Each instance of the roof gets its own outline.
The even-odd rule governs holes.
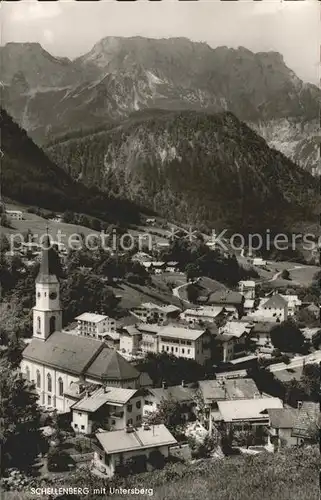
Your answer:
[[[252,325],[249,323],[237,321],[228,321],[224,327],[222,327],[222,331],[225,335],[229,335],[235,337],[241,337],[243,334],[248,332]]]
[[[221,400],[236,399],[246,399],[253,398],[260,393],[253,379],[247,378],[242,378],[236,379],[224,379],[199,381],[199,386],[203,394],[205,401],[209,402],[221,399]]]
[[[184,315],[190,315],[202,317],[207,316],[216,317],[222,312],[223,308],[223,307],[218,306],[214,307],[210,306],[199,306],[201,307],[193,308],[189,308],[184,311]]]
[[[287,305],[287,301],[279,294],[275,294],[266,301],[263,306],[265,308],[283,308]]]
[[[316,426],[320,426],[320,404],[308,401],[303,402],[293,426],[292,436],[299,437],[309,437],[312,429]]]
[[[108,316],[100,314],[87,312],[76,317],[75,319],[79,321],[84,321],[89,322],[98,323],[106,319],[108,319]]]
[[[158,334],[162,328],[162,327],[156,324],[141,323],[137,325],[137,328],[140,333],[141,332],[154,334]]]
[[[144,428],[140,428],[131,432],[126,432],[126,430],[112,431],[97,433],[96,437],[107,454],[118,453],[133,450],[141,450],[157,446],[173,445],[177,443],[176,439],[172,435],[166,427],[162,424],[158,425],[155,425],[145,430]]]
[[[36,339],[32,339],[31,343],[27,346],[23,352],[23,358],[40,363],[40,364],[54,367],[70,373],[81,374],[89,364],[91,360],[95,358],[103,347],[102,343],[94,339],[58,331],[51,334],[46,341]]]
[[[241,305],[244,300],[244,299],[243,295],[238,292],[226,289],[222,289],[224,290],[219,290],[212,293],[210,295],[208,299],[209,304],[210,303],[217,304],[224,304]]]
[[[268,409],[268,414],[270,419],[270,423],[271,427],[279,429],[292,429],[297,417],[299,409],[289,408],[274,408],[272,409]]]
[[[235,365],[235,364],[239,364],[244,362],[251,361],[258,359],[258,356],[254,354],[250,355],[249,355],[235,359],[229,361],[229,363]]]
[[[23,352],[23,358],[45,365],[57,368],[65,372],[79,375],[82,374],[89,375],[100,380],[126,380],[138,378],[139,374],[135,368],[131,365],[118,353],[114,350],[109,348],[103,343],[94,339],[57,331],[50,335],[46,341],[33,339]]]
[[[166,265],[172,267],[172,266],[176,266],[178,265],[178,261],[170,261],[166,263]]]
[[[265,333],[269,333],[275,328],[275,324],[270,322],[257,322],[253,327],[251,331],[251,334]]]
[[[266,397],[268,398],[243,399],[226,401],[218,401],[218,408],[223,420],[226,422],[231,422],[241,420],[252,420],[259,419],[263,418],[262,412],[269,409],[274,408],[283,408],[283,404],[280,398],[272,398]]]
[[[254,281],[248,280],[241,280],[240,282],[239,280],[239,285],[243,284],[241,285],[244,287],[249,287],[251,288],[256,286],[254,285],[256,285]]]
[[[189,340],[196,340],[202,335],[205,333],[205,329],[199,329],[187,328],[170,325],[165,325],[167,326],[162,327],[157,335],[160,336],[171,338],[179,338]]]
[[[130,380],[139,378],[139,373],[136,368],[132,365],[122,356],[117,351],[108,348],[104,346],[104,348],[86,370],[86,375],[104,380]]]
[[[125,404],[136,394],[137,390],[133,389],[127,389],[115,387],[105,387],[97,390],[89,396],[85,397],[73,405],[72,408],[74,410],[91,412],[92,413],[96,411],[105,404]]]
[[[54,249],[52,248],[50,238],[48,234],[47,234],[44,239],[41,246],[42,248],[41,258],[39,271],[36,280],[37,283],[59,283],[55,274],[55,266],[54,257],[56,253]]]
[[[151,388],[147,390],[151,393],[160,401],[163,399],[167,400],[172,399],[181,403],[193,401],[197,391],[197,389],[188,387],[183,387],[182,385],[173,386],[166,388]]]
[[[170,304],[166,305],[159,307],[160,310],[166,313],[177,312],[181,310],[180,308],[174,305]]]

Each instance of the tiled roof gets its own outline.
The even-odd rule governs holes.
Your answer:
[[[95,313],[94,313],[87,312],[80,315],[75,318],[77,320],[95,323],[98,323],[106,319],[108,319],[108,316]]]
[[[263,306],[265,308],[283,308],[287,305],[287,301],[280,295],[279,294],[275,294],[266,301]]]
[[[94,339],[56,331],[45,341],[36,339],[32,339],[31,343],[26,347],[23,353],[23,358],[45,365],[53,367],[65,372],[80,375],[88,375],[103,381],[110,380],[128,380],[138,378],[139,374],[135,368],[129,363],[118,353],[101,342]]]
[[[172,338],[179,338],[189,340],[197,340],[205,331],[204,329],[200,330],[199,329],[179,327],[174,326],[170,325],[165,325],[167,326],[162,327],[158,334],[158,336]]]
[[[173,445],[177,443],[176,439],[172,435],[166,427],[162,424],[152,426],[147,429],[142,428],[135,430],[132,432],[126,432],[126,430],[113,431],[97,433],[96,437],[107,454],[119,453],[132,450],[141,450],[153,447],[169,445]]]
[[[51,334],[46,341],[36,339],[32,339],[31,343],[27,346],[23,352],[23,358],[60,369],[60,370],[79,375],[83,372],[92,359],[97,356],[104,344],[94,339],[57,331]]]
[[[222,304],[241,305],[244,299],[244,297],[239,293],[231,290],[225,289],[221,290],[211,293],[208,299],[209,304],[210,303],[217,304]]]
[[[114,404],[126,404],[135,394],[138,391],[134,389],[117,388],[111,387],[107,387],[103,388],[100,388],[88,397],[85,397],[73,405],[72,408],[74,410],[91,412],[92,413],[98,410],[102,406],[107,403],[111,405]]]
[[[218,408],[223,420],[226,422],[232,422],[238,420],[253,420],[263,418],[263,411],[273,408],[283,408],[283,402],[278,398],[257,398],[253,399],[248,399],[224,401],[218,401]]]
[[[109,380],[128,380],[137,379],[139,376],[139,372],[115,350],[104,347],[104,348],[86,370],[86,374],[91,377],[100,379],[104,381]]]
[[[270,423],[271,427],[279,429],[292,429],[297,417],[299,410],[292,408],[276,408],[268,410],[268,414],[270,419]]]
[[[188,387],[184,387],[181,385],[177,386],[173,386],[166,388],[152,388],[148,390],[160,401],[163,399],[167,400],[172,399],[181,403],[186,402],[192,402],[197,391],[197,389],[192,388]]]
[[[238,379],[210,380],[200,381],[199,384],[206,402],[218,400],[241,399],[246,399],[253,398],[260,393],[253,379],[247,378],[240,378]]]

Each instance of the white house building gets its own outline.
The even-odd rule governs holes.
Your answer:
[[[79,335],[83,335],[89,337],[97,338],[101,340],[103,339],[103,334],[109,332],[116,332],[116,320],[106,315],[95,313],[86,312],[76,317],[75,320],[78,322],[77,327]]]
[[[23,212],[19,210],[6,210],[5,213],[11,218],[9,219],[16,220],[22,220],[23,218]]]
[[[139,429],[129,428],[122,430],[111,432],[101,432],[96,434],[97,442],[95,449],[93,465],[101,472],[105,473],[108,477],[112,477],[117,472],[117,468],[125,465],[131,461],[137,466],[139,471],[148,469],[148,464],[153,468],[155,452],[162,455],[166,459],[169,455],[169,451],[170,447],[176,445],[177,441],[163,424],[150,426],[145,425]]]
[[[192,359],[201,364],[204,364],[206,360],[210,359],[211,355],[211,350],[210,346],[211,336],[207,329],[199,329],[189,328],[173,325],[167,325],[162,328],[158,334],[159,340],[159,352],[165,352],[180,357]]]

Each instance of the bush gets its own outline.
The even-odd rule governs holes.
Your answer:
[[[57,449],[53,448],[47,453],[47,465],[48,471],[53,472],[62,472],[67,471],[74,467],[74,462],[68,453],[62,450]]]

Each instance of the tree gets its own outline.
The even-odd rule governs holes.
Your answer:
[[[4,233],[1,233],[0,236],[0,253],[2,253],[6,252],[10,250],[10,245],[9,241],[7,237]]]
[[[286,269],[284,269],[281,274],[281,278],[285,280],[289,280],[291,279],[290,276],[290,272]]]
[[[150,425],[155,425],[164,424],[174,436],[180,435],[182,432],[182,428],[185,423],[185,421],[182,415],[180,403],[171,398],[167,400],[162,399],[156,412],[150,413],[146,418],[146,422]]]
[[[193,280],[201,275],[201,271],[199,266],[197,264],[193,263],[190,263],[186,265],[185,272],[187,280],[188,281],[193,281]]]
[[[1,396],[0,403],[0,441],[2,458],[0,466],[2,473],[10,467],[16,467],[22,470],[28,470],[33,464],[36,457],[40,452],[43,442],[43,438],[40,429],[40,412],[37,403],[38,396],[33,385],[26,381],[18,371],[12,370],[12,367],[2,364],[0,367],[0,392]]]
[[[188,284],[186,288],[187,295],[188,301],[192,303],[196,303],[199,293],[197,286],[196,286],[193,284]]]
[[[302,375],[301,378],[300,383],[304,392],[311,398],[317,401],[321,400],[320,399],[320,367],[316,364],[308,364],[303,367]]]
[[[297,353],[304,352],[305,340],[304,335],[293,320],[289,318],[289,320],[283,322],[276,326],[272,329],[270,334],[272,343],[274,347],[279,349],[283,352],[292,352]]]

